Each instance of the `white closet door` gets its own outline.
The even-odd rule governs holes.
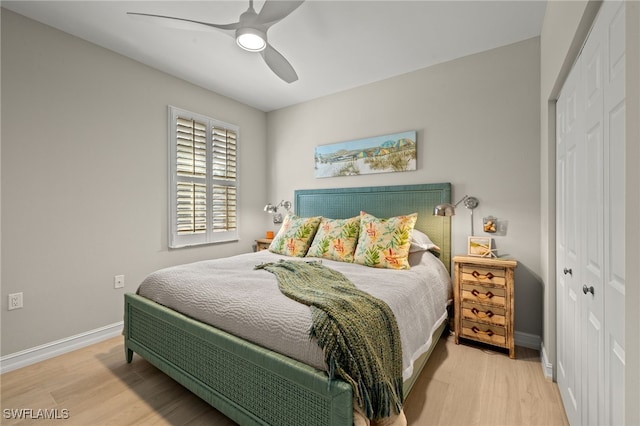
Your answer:
[[[624,424],[625,340],[625,218],[624,214],[625,208],[625,80],[625,2],[616,2],[605,2],[603,11],[606,15],[605,40],[608,52],[606,65],[604,69],[604,121],[605,125],[604,174],[605,197],[604,202],[604,223],[607,237],[604,242],[605,262],[604,279],[605,321],[604,336],[604,416],[599,424],[618,425]]]
[[[604,43],[605,18],[603,9],[583,49],[580,62],[582,69],[582,83],[585,95],[584,104],[584,143],[583,179],[579,180],[582,212],[585,218],[581,235],[582,250],[581,265],[582,273],[581,312],[583,360],[582,365],[583,417],[582,424],[591,425],[599,425],[604,417],[602,411],[604,371],[603,355],[604,315],[604,208],[603,200],[604,192],[604,162],[603,65],[606,61],[607,50]]]
[[[624,311],[625,301],[624,251],[625,237],[624,223],[625,199],[625,95],[624,91],[625,47],[625,3],[620,1],[605,1],[582,51],[563,88],[557,104],[557,293],[558,359],[557,380],[569,422],[574,425],[624,425],[625,333]]]
[[[582,122],[583,118],[582,109],[583,99],[581,82],[581,67],[575,66],[566,81],[556,105],[557,121],[557,176],[557,222],[556,226],[557,240],[557,292],[557,337],[558,341],[557,380],[569,422],[573,424],[581,424],[581,400],[582,396],[581,385],[581,311],[578,304],[581,292],[579,288],[580,278],[580,268],[579,263],[581,249],[580,238],[582,228],[581,224],[582,218],[578,184],[581,178],[579,165],[582,157],[580,140],[583,126]]]

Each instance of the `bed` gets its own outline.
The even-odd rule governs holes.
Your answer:
[[[129,363],[135,352],[239,424],[300,425],[353,425],[353,395],[351,387],[340,379],[329,381],[323,369],[282,354],[196,319],[196,315],[186,315],[138,294],[125,294],[125,351]],[[450,183],[395,186],[304,190],[296,190],[294,196],[295,214],[302,217],[317,216],[336,218],[356,217],[362,209],[378,217],[388,217],[417,212],[419,216],[414,228],[427,234],[440,249],[439,257],[448,274],[450,263],[450,220],[446,218],[432,216],[434,205],[450,201]],[[404,392],[407,396],[446,325],[446,316],[431,328],[431,336],[425,336],[425,342],[429,344],[419,357],[413,358],[404,380]],[[260,261],[269,253],[257,254]]]

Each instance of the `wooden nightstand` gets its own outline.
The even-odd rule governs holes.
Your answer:
[[[464,256],[454,256],[454,307],[455,341],[457,345],[460,338],[472,340],[508,349],[510,358],[515,358],[513,333],[514,321],[514,270],[517,266],[517,261],[509,259],[498,259]]]
[[[261,238],[263,239],[256,239],[256,251],[260,251],[268,249],[273,239]]]

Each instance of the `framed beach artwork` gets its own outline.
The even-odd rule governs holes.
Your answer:
[[[342,176],[348,176],[377,173],[412,171],[416,169],[416,131],[406,131],[398,133],[319,146],[315,147],[315,177],[320,178]]]
[[[468,236],[468,255],[471,256],[486,257],[490,257],[494,256],[492,249],[492,238],[488,237],[482,237]]]

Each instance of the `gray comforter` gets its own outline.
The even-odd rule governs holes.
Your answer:
[[[277,281],[273,274],[263,270],[254,270],[255,265],[289,258],[264,251],[170,267],[152,273],[139,285],[138,294],[165,306],[252,342],[320,369],[326,369],[322,352],[315,341],[310,339],[311,316],[309,307],[288,298],[279,291]],[[386,302],[394,313],[399,327],[403,353],[403,377],[405,381],[413,372],[413,362],[430,347],[432,332],[447,318],[446,306],[451,296],[451,285],[448,273],[440,261],[428,251],[410,254],[411,269],[400,271],[372,268],[350,263],[322,260],[323,265],[342,272],[359,288]]]

